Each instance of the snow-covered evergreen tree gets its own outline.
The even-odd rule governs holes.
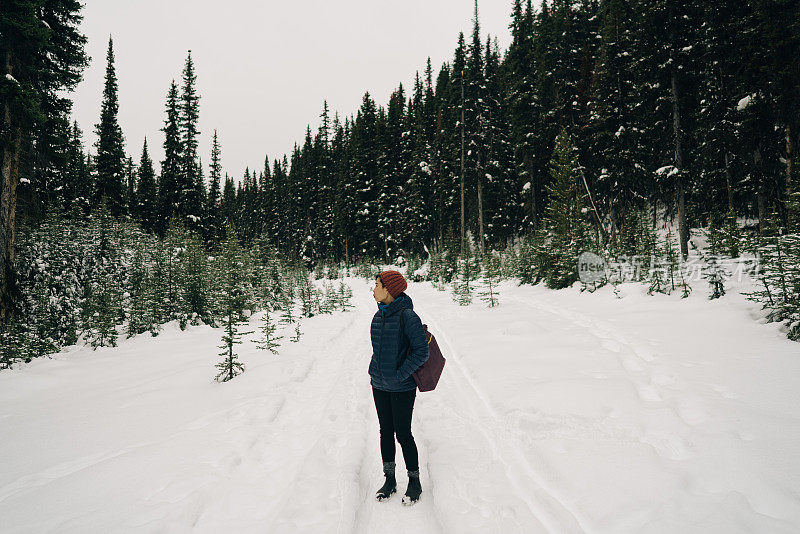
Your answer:
[[[767,235],[754,238],[753,247],[758,254],[754,278],[757,282],[757,289],[751,292],[745,293],[746,298],[760,303],[767,312],[766,317],[769,322],[780,322],[787,326],[789,339],[800,340],[800,234],[794,233],[786,234],[777,222],[778,216],[774,211],[767,225]]]
[[[483,263],[483,286],[479,294],[480,298],[490,307],[494,307],[499,304],[497,286],[499,282],[501,273],[501,263],[499,255],[495,252],[491,251],[484,256]]]
[[[549,255],[546,253],[545,242],[546,235],[544,231],[539,231],[535,233],[529,233],[523,236],[519,246],[519,253],[516,264],[517,268],[516,274],[519,278],[521,283],[536,284],[542,280],[543,273],[546,272]]]
[[[214,130],[212,146],[210,170],[210,181],[206,206],[207,220],[205,225],[206,231],[206,242],[214,242],[222,238],[223,226],[223,222],[221,212],[221,149],[216,130]]]
[[[292,342],[299,342],[300,336],[301,338],[302,333],[300,329],[300,320],[296,321],[294,332],[295,332],[294,336],[290,338],[291,343]]]
[[[260,340],[254,340],[254,342],[259,349],[264,350],[268,350],[274,354],[278,354],[277,348],[279,345],[278,341],[284,337],[275,335],[277,327],[271,318],[269,310],[266,310],[262,316],[262,325],[260,326],[261,336]]]
[[[480,275],[480,265],[479,260],[472,252],[469,246],[465,250],[465,255],[459,261],[459,270],[457,278],[453,282],[453,298],[459,305],[464,306],[471,304],[477,285],[477,280]]]
[[[724,267],[720,264],[718,256],[714,255],[709,255],[706,260],[703,273],[709,284],[710,290],[709,299],[715,299],[725,295],[724,281],[729,277],[729,274]]]
[[[136,191],[136,210],[143,229],[148,232],[153,232],[156,230],[158,221],[158,200],[155,177],[152,162],[148,153],[147,142],[145,138],[138,170],[138,183]]]
[[[116,328],[119,317],[119,311],[122,301],[122,295],[114,273],[114,266],[109,258],[100,258],[89,284],[85,308],[86,316],[84,326],[86,337],[92,347],[105,346],[116,346],[118,334]]]
[[[299,284],[299,295],[301,302],[301,310],[302,316],[308,318],[315,315],[315,310],[314,301],[316,292],[310,279],[305,271],[300,277]]]
[[[241,326],[245,319],[245,311],[251,304],[253,300],[253,294],[250,282],[250,263],[247,253],[240,247],[233,229],[229,224],[227,231],[228,238],[222,243],[221,252],[216,259],[217,277],[217,313],[221,316],[224,333],[220,347],[223,351],[219,354],[225,359],[216,365],[220,371],[215,380],[227,381],[244,371],[244,367],[238,360],[237,355],[234,351],[234,345],[242,343],[240,337],[253,332],[240,330]]]
[[[202,230],[203,203],[204,199],[201,167],[198,158],[198,144],[199,96],[196,90],[196,75],[190,50],[187,55],[182,75],[182,87],[179,106],[180,137],[182,153],[180,159],[181,164],[177,186],[177,213],[182,223],[189,229],[196,232]]]
[[[578,185],[580,178],[576,150],[567,131],[562,129],[556,140],[556,144],[550,166],[552,182],[548,187],[549,199],[545,221],[549,234],[548,245],[545,250],[548,258],[543,276],[548,287],[557,289],[569,286],[578,280],[577,263],[579,254],[591,247],[589,230],[581,190]]]
[[[97,177],[96,184],[95,200],[98,204],[101,199],[105,198],[111,213],[116,216],[124,213],[126,208],[124,200],[124,170],[125,158],[123,134],[118,122],[118,113],[119,107],[117,78],[115,72],[113,44],[113,39],[109,37],[105,83],[100,121],[95,127],[95,132],[98,137],[96,144],[96,156],[95,160]]]
[[[338,293],[338,298],[339,308],[341,311],[345,311],[350,308],[354,307],[351,302],[352,294],[352,289],[341,280],[339,284]]]
[[[187,234],[182,236],[185,244],[183,248],[182,259],[182,269],[183,275],[180,279],[182,286],[180,293],[182,313],[189,317],[193,325],[201,321],[208,323],[212,322],[212,311],[211,307],[212,287],[208,257],[202,244],[197,234]]]
[[[239,330],[240,321],[237,321],[233,308],[229,305],[227,309],[228,312],[223,316],[222,320],[224,332],[222,339],[222,344],[218,347],[223,350],[218,354],[223,357],[223,361],[219,362],[215,367],[219,369],[219,373],[215,376],[215,380],[224,382],[232,379],[239,374],[245,371],[245,365],[238,361],[238,356],[234,351],[234,345],[242,343],[241,337],[252,332],[243,332]]]
[[[140,242],[134,244],[134,250],[128,278],[127,291],[128,296],[127,301],[127,336],[131,337],[149,330],[153,330],[154,323],[152,314],[153,306],[152,300],[156,297],[152,292],[151,276],[148,257],[144,249],[144,243]]]
[[[177,209],[180,202],[180,186],[182,163],[181,159],[183,151],[181,139],[180,108],[178,87],[173,79],[168,90],[166,105],[166,118],[162,130],[166,134],[163,146],[164,152],[164,160],[162,160],[158,186],[159,200],[159,218],[158,231],[161,236],[165,235],[171,218],[178,213]]]

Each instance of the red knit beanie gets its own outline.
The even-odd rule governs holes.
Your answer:
[[[381,282],[388,291],[391,296],[395,298],[407,288],[407,284],[406,280],[400,272],[393,270],[388,270],[380,273]]]

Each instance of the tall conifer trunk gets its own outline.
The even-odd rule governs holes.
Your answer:
[[[485,254],[484,253],[484,236],[483,215],[482,192],[482,179],[480,175],[477,178],[477,189],[478,211],[479,235],[479,246],[481,255]],[[480,155],[478,155],[478,162],[477,166],[480,170]]]
[[[2,180],[0,184],[0,327],[10,320],[11,306],[11,296],[14,272],[14,255],[16,200],[16,189],[19,179],[19,164],[21,152],[21,142],[22,132],[19,126],[13,124],[9,102],[7,98],[4,103],[3,118],[3,130],[9,133],[9,139],[3,144],[2,157]],[[7,51],[5,59],[5,72],[13,77],[12,56],[11,51]]]
[[[725,169],[726,185],[728,201],[728,210],[732,212],[734,208],[733,207],[732,177],[731,174],[729,160],[729,153],[726,149],[725,156]]]
[[[790,123],[785,126],[786,144],[786,195],[787,205],[786,209],[787,223],[787,230],[791,232],[797,229],[798,223],[798,218],[797,207],[793,203],[794,201],[793,196],[795,192],[795,188],[793,183],[794,151],[794,146],[793,133]]]
[[[676,23],[673,2],[669,1],[669,17],[672,30],[670,48],[670,71],[673,113],[674,152],[677,181],[676,188],[679,231],[680,250],[684,260],[688,255],[688,230],[686,220],[685,197],[685,184],[683,174],[684,167],[683,158],[683,143],[681,125],[680,102],[680,95],[677,77],[676,39],[675,28]]]
[[[464,180],[465,164],[464,157],[465,132],[464,115],[464,72],[462,69],[461,74],[461,158],[460,191],[460,237],[460,252],[463,256],[465,247],[465,203]]]

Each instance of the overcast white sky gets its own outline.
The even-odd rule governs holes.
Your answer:
[[[379,105],[386,105],[390,94],[400,82],[409,89],[417,69],[422,75],[427,57],[431,57],[435,76],[443,61],[451,61],[460,30],[468,40],[472,30],[474,0],[264,0],[229,0],[225,2],[202,0],[85,0],[82,32],[88,37],[87,52],[92,60],[73,96],[73,116],[83,131],[86,146],[95,144],[94,125],[99,119],[108,37],[113,35],[119,91],[119,119],[125,138],[126,151],[138,164],[145,135],[158,173],[162,152],[165,96],[172,78],[179,82],[188,49],[192,50],[200,97],[200,154],[207,177],[213,131],[217,129],[222,148],[223,169],[239,179],[247,166],[262,170],[265,155],[272,160],[290,152],[295,142],[302,143],[306,125],[317,128],[324,98],[341,117],[356,113],[367,90]],[[503,52],[511,41],[509,28],[512,0],[479,0],[482,41],[488,33],[498,37]]]

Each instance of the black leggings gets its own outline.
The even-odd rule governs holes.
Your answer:
[[[405,392],[387,392],[373,388],[373,395],[377,411],[380,428],[380,442],[382,462],[395,462],[395,433],[401,446],[407,470],[416,472],[419,468],[418,459],[418,451],[411,430],[411,425],[413,406],[416,394],[416,389]]]

